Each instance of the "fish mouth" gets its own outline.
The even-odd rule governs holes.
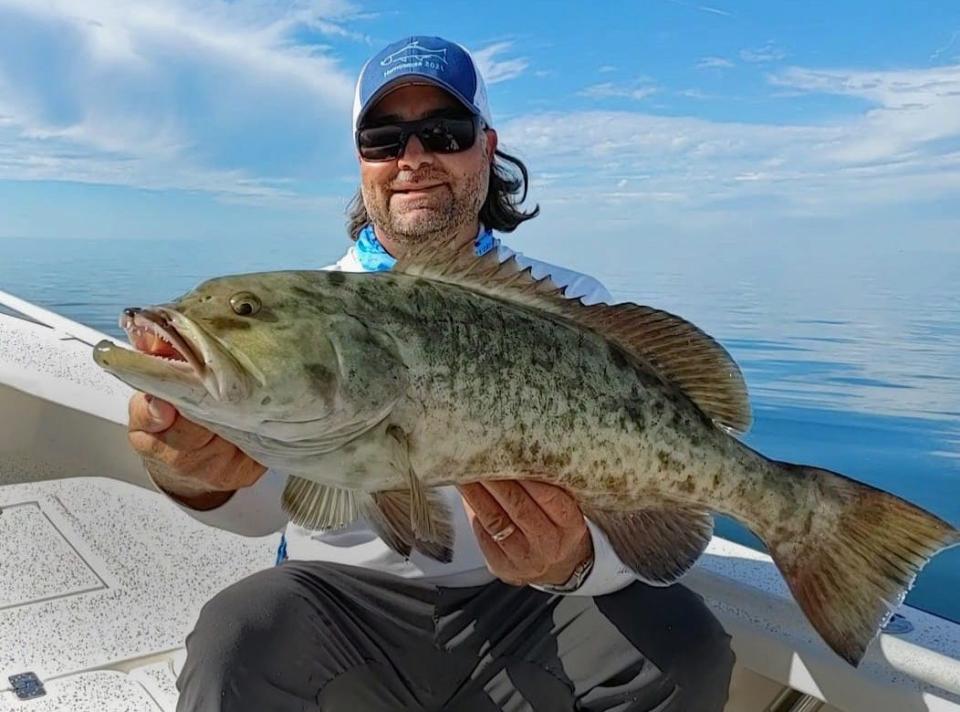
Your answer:
[[[120,318],[119,325],[126,333],[130,342],[136,351],[165,361],[176,367],[188,367],[202,380],[206,366],[184,336],[174,327],[168,311],[161,309],[125,309]]]
[[[209,336],[200,326],[177,310],[165,307],[153,307],[148,309],[128,308],[120,316],[119,325],[125,332],[133,348],[125,348],[104,339],[94,347],[94,359],[98,365],[135,388],[156,395],[196,403],[210,396],[219,401],[236,401],[248,396],[251,385],[244,368],[217,340]]]

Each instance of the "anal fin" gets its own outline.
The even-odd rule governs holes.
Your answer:
[[[631,569],[646,583],[656,586],[671,585],[691,568],[709,544],[713,530],[713,517],[708,511],[692,508],[654,508],[632,511],[616,511],[584,507],[584,514],[603,531],[620,560]]]

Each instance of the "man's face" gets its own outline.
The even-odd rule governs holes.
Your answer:
[[[399,158],[380,162],[360,160],[362,197],[369,216],[379,233],[398,243],[416,244],[427,240],[450,238],[464,226],[476,221],[487,194],[490,168],[496,145],[496,133],[482,130],[472,148],[451,155],[428,152],[416,136],[410,136],[404,152]],[[465,111],[459,101],[438,87],[414,85],[400,88],[388,94],[373,107],[365,119],[365,123],[415,120],[442,113]]]

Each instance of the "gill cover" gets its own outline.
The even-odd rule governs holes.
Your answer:
[[[261,421],[257,429],[263,444],[268,450],[285,451],[296,450],[300,456],[321,454],[335,450],[375,426],[386,418],[407,389],[407,371],[390,336],[363,323],[354,317],[343,314],[324,319],[322,357],[306,355],[302,365],[307,391],[303,394],[297,412],[281,413],[275,411]],[[306,399],[315,402],[314,408],[301,407]]]

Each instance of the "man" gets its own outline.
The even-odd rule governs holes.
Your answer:
[[[638,710],[718,712],[724,707],[733,659],[729,639],[698,598],[680,585],[658,590],[636,582],[614,555],[603,534],[589,523],[566,491],[546,484],[511,481],[449,488],[444,492],[454,514],[457,542],[452,563],[442,564],[414,552],[408,560],[391,551],[362,520],[337,531],[309,531],[288,523],[277,567],[258,573],[226,589],[205,606],[187,642],[187,660],[179,682],[181,712],[480,710]],[[351,248],[332,269],[362,271],[388,270],[405,250],[425,242],[472,241],[478,254],[497,249],[502,260],[513,254],[491,231],[508,232],[538,213],[520,211],[527,179],[523,163],[499,151],[482,79],[466,49],[439,38],[414,37],[389,45],[367,63],[359,76],[354,112],[354,131],[362,188],[350,211]],[[286,524],[279,502],[286,475],[269,471],[226,442],[178,415],[169,404],[139,394],[131,400],[130,439],[159,487],[198,520],[247,535],[264,535]],[[589,301],[610,301],[609,293],[592,278],[519,255],[518,260]]]

